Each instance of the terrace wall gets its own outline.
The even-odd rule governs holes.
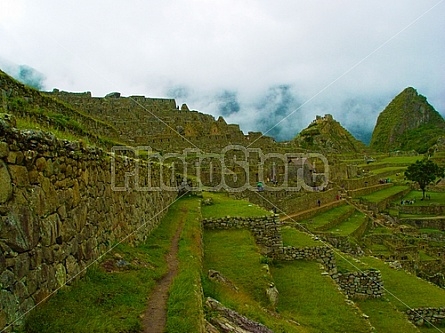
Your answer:
[[[134,170],[132,160],[116,157],[112,165],[110,156],[101,149],[83,146],[77,142],[61,141],[50,134],[39,131],[19,131],[6,122],[0,120],[0,332],[7,324],[20,323],[22,316],[36,304],[50,296],[54,291],[84,275],[87,267],[118,242],[123,241],[135,244],[144,240],[152,230],[156,228],[168,207],[177,195],[176,186],[166,174],[162,178],[173,191],[135,192],[131,179],[125,187],[125,181]],[[158,184],[162,175],[153,171],[151,177],[152,184]],[[139,181],[145,185],[149,180],[141,174]]]
[[[434,308],[432,307],[425,307],[421,308],[416,308],[407,310],[406,312],[408,316],[409,320],[418,326],[422,326],[426,324],[440,324],[445,322],[445,307]]]

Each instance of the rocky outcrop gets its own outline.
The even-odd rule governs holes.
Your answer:
[[[210,319],[213,328],[222,333],[250,333],[248,332],[257,333],[273,333],[273,331],[261,324],[253,321],[247,318],[232,310],[225,307],[220,303],[216,300],[211,298],[207,298],[206,305],[215,315]]]

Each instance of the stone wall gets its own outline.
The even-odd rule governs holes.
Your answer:
[[[355,190],[363,188],[369,186],[377,185],[379,184],[379,180],[384,179],[395,174],[397,172],[395,171],[388,171],[386,172],[369,176],[365,177],[350,179],[344,179],[340,181],[339,182],[342,187],[343,188],[347,190]]]
[[[103,97],[93,97],[87,93],[80,94],[55,90],[46,94],[72,105],[76,108],[87,114],[110,124],[120,132],[120,141],[137,146],[149,146],[156,150],[172,152],[180,152],[185,148],[198,148],[204,151],[209,151],[216,147],[220,149],[230,144],[246,145],[250,143],[237,125],[228,125],[221,116],[217,121],[213,116],[194,111],[190,111],[185,104],[179,109],[174,99],[150,98],[142,96],[135,96],[123,97],[119,94]],[[273,143],[271,137],[265,137],[260,140],[263,144]]]
[[[318,207],[318,200],[320,200],[320,205],[323,205],[337,201],[337,197],[338,191],[334,189],[323,191],[312,192],[300,191],[299,192],[289,191],[283,189],[279,191],[266,191],[260,192],[247,190],[240,192],[230,193],[230,195],[238,199],[244,199],[270,210],[277,206],[277,213],[284,212],[288,214],[293,214]]]
[[[445,205],[438,205],[420,206],[406,205],[403,205],[399,206],[399,213],[407,214],[428,215],[432,215],[441,216],[445,214]]]
[[[376,203],[372,203],[364,201],[362,201],[362,203],[366,203],[369,209],[373,211],[374,213],[378,213],[386,209],[391,203],[392,202],[403,197],[407,195],[411,190],[412,189],[408,188],[407,189],[392,195],[392,196],[386,198]]]
[[[279,230],[279,220],[277,216],[251,217],[232,217],[203,219],[202,223],[204,228],[209,229],[247,229],[251,231],[258,245],[261,246],[265,254],[273,256],[280,252],[283,245],[281,234]]]
[[[430,307],[425,307],[421,308],[416,308],[407,310],[407,314],[410,321],[414,323],[415,325],[420,326],[431,324],[443,324],[445,321],[445,307],[436,308]]]
[[[342,273],[338,273],[336,280],[343,292],[349,297],[372,298],[378,298],[382,297],[384,293],[382,277],[380,271],[370,270],[366,270],[368,271]]]
[[[321,263],[329,274],[332,275],[337,273],[337,268],[334,253],[331,248],[326,246],[306,247],[300,248],[289,246],[282,248],[282,252],[276,259],[288,261],[293,260],[306,260],[317,261]]]
[[[377,191],[385,189],[385,188],[393,186],[393,184],[391,183],[387,183],[385,184],[379,184],[361,188],[353,190],[348,190],[347,192],[348,196],[353,197],[353,198],[362,196],[370,194]]]
[[[444,218],[436,217],[438,218],[431,217],[433,218],[421,218],[417,219],[407,218],[399,219],[400,224],[405,224],[421,229],[436,229],[444,231],[445,229],[445,220]]]
[[[137,192],[131,175],[134,170],[134,162],[126,158],[112,157],[104,151],[93,147],[84,147],[81,143],[58,140],[51,134],[35,131],[18,131],[11,124],[0,120],[0,331],[7,324],[20,322],[24,313],[62,286],[85,274],[86,268],[115,244],[122,241],[136,243],[142,241],[158,224],[169,205],[176,197],[176,184],[170,180],[167,169],[162,178],[173,191]],[[159,184],[161,174],[153,171],[150,177],[151,184]],[[139,185],[148,184],[147,173],[139,175]]]

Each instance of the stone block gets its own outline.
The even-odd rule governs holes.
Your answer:
[[[37,217],[34,214],[26,205],[12,208],[9,212],[3,227],[0,231],[0,238],[4,238],[6,244],[13,250],[20,253],[31,250],[37,244],[39,237],[39,225]]]
[[[9,147],[7,143],[5,142],[0,142],[0,158],[4,158],[8,156],[9,154]]]
[[[13,183],[17,186],[23,187],[28,186],[30,185],[28,171],[26,167],[18,165],[9,165],[9,170],[11,177]]]
[[[56,213],[49,216],[41,221],[40,231],[41,239],[41,244],[44,246],[50,246],[55,244],[56,243],[56,239],[59,235],[60,237],[61,223],[58,214],[57,215]]]
[[[1,160],[0,161],[0,204],[7,202],[11,198],[13,191],[12,182],[11,177],[6,164]]]

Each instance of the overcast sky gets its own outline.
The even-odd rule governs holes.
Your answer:
[[[330,113],[355,135],[363,140],[372,130],[379,112],[405,87],[414,86],[443,116],[445,112],[445,0],[342,1],[324,0],[301,1],[293,0],[222,0],[96,1],[0,0],[0,69],[12,71],[16,65],[28,65],[44,75],[43,87],[47,90],[91,91],[94,96],[102,96],[115,90],[125,95],[144,95],[150,97],[175,97],[178,104],[187,103],[190,108],[217,116],[222,114],[228,122],[239,123],[244,131],[255,130],[262,131],[281,139],[291,139],[318,114]]]

